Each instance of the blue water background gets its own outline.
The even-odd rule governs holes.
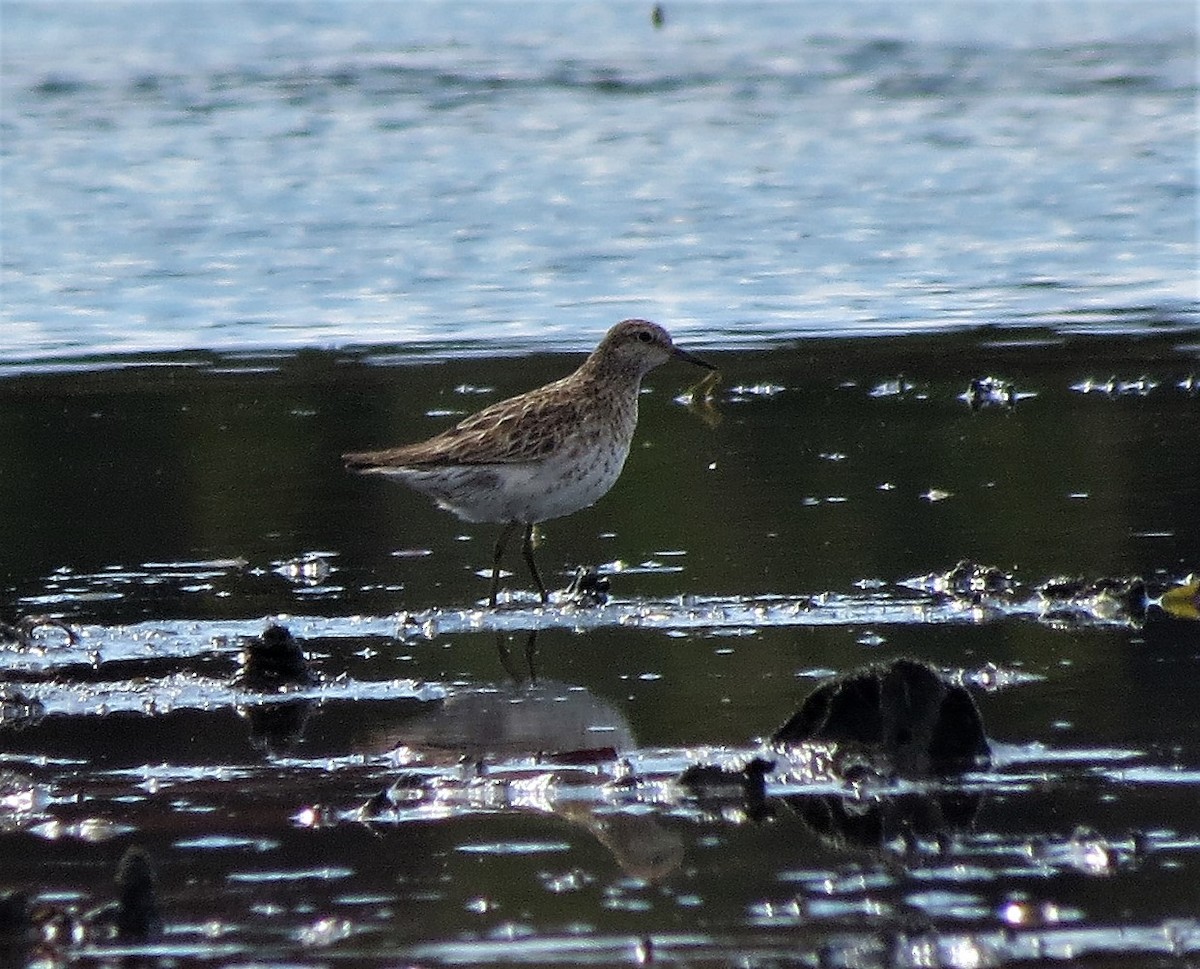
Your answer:
[[[661,320],[694,345],[759,345],[798,336],[894,333],[998,325],[1099,330],[1197,326],[1196,9],[1192,2],[667,3],[665,27],[652,27],[649,3],[3,3],[2,163],[3,289],[0,358],[7,367],[186,348],[241,349],[430,344],[499,352],[586,347],[613,320],[636,314]]]

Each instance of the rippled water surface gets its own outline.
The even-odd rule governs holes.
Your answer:
[[[1193,965],[1200,957],[1200,736],[1193,685],[1200,676],[1200,332],[1196,298],[1195,9],[1187,2],[666,4],[657,29],[646,4],[50,4],[4,2],[0,99],[3,299],[0,319],[0,966],[403,966],[460,964],[782,966]],[[481,406],[568,373],[608,325],[630,314],[656,318],[722,369],[711,401],[689,399],[694,373],[672,364],[647,379],[635,447],[615,489],[593,508],[541,527],[537,556],[554,596],[542,607],[515,555],[496,610],[485,608],[495,529],[462,524],[398,486],[345,473],[340,453],[422,439]],[[929,665],[986,738],[987,757],[916,771],[854,742],[792,738],[834,682],[871,684],[906,657]],[[915,749],[922,728],[881,708]]]
[[[661,319],[710,344],[759,343],[790,334],[877,333],[1007,323],[1120,329],[1196,322],[1196,21],[1190,2],[679,4],[655,31],[646,4],[285,4],[5,3],[3,41],[4,294],[0,354],[5,362],[160,349],[404,344],[579,349],[611,322],[629,315]]]

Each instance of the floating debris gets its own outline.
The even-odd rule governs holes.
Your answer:
[[[67,645],[74,645],[78,643],[78,637],[75,631],[62,620],[46,615],[33,615],[23,617],[14,624],[0,623],[0,641],[8,640],[17,644],[22,648],[33,648],[41,644],[41,638],[38,634],[39,630],[50,628],[62,630],[67,634]]]
[[[1048,845],[1044,851],[1044,860],[1049,864],[1073,869],[1084,874],[1095,876],[1107,876],[1113,874],[1119,860],[1117,851],[1109,841],[1090,827],[1079,825],[1065,843]]]
[[[876,398],[902,396],[917,390],[917,386],[907,381],[902,374],[893,379],[884,381],[878,384],[869,391],[869,396]]]
[[[782,385],[767,383],[757,383],[752,385],[740,384],[729,388],[729,399],[735,401],[743,400],[747,398],[758,397],[773,397],[783,392],[786,388]]]
[[[1057,625],[1068,612],[1072,626],[1141,625],[1144,608],[1130,613],[1108,606],[1114,591],[1090,601],[1084,590],[1093,582],[1097,590],[1112,579],[1054,578],[1039,591],[1032,582],[1023,585],[1006,569],[965,560],[946,571],[897,580],[874,578],[843,592],[746,595],[616,596],[590,608],[540,608],[540,602],[514,600],[507,609],[490,612],[474,606],[431,608],[375,615],[291,617],[286,626],[300,640],[397,640],[407,644],[487,631],[576,630],[635,627],[683,634],[742,628],[808,627],[838,625],[880,630],[891,625],[979,623],[1016,619]],[[226,654],[231,661],[265,630],[261,619],[247,618],[195,622],[156,620],[123,625],[91,624],[78,626],[79,643],[48,650],[0,649],[0,671],[38,679],[21,683],[20,692],[46,704],[47,712],[93,712],[100,703],[121,710],[140,710],[146,693],[122,677],[101,688],[92,683],[77,693],[55,685],[43,675],[68,666],[91,667],[109,663]],[[1145,604],[1185,618],[1200,610],[1196,577],[1183,581],[1161,578],[1145,582]],[[230,686],[229,679],[181,679],[163,679],[159,710],[215,703]],[[663,559],[634,564],[617,559],[596,566],[600,577],[628,573],[662,574],[683,571],[682,559]],[[345,692],[335,681],[321,682],[321,696]]]
[[[684,404],[690,411],[698,414],[710,428],[719,425],[722,415],[716,410],[714,391],[722,376],[718,370],[710,370],[695,384],[674,399],[676,403]]]
[[[1148,600],[1145,580],[1136,576],[1118,578],[1106,577],[1093,580],[1065,576],[1051,579],[1038,586],[1037,591],[1045,605],[1044,616],[1047,620],[1057,622],[1072,622],[1080,616],[1090,619],[1139,622],[1144,619]]]
[[[327,561],[327,556],[336,553],[318,553],[314,552],[286,561],[273,563],[275,573],[296,584],[308,587],[321,585],[333,573],[334,567]]]
[[[714,397],[714,390],[723,377],[718,370],[710,370],[696,383],[690,387],[680,396],[674,399],[678,402],[692,406],[702,403],[710,403]]]
[[[396,558],[409,559],[422,558],[432,556],[433,553],[431,549],[419,548],[406,548],[392,551],[390,555]]]
[[[1021,392],[1016,390],[1012,383],[992,376],[971,379],[967,390],[957,396],[975,410],[991,406],[1013,407],[1019,401],[1037,396],[1036,392]]]
[[[1136,380],[1119,382],[1117,386],[1117,393],[1120,395],[1127,395],[1144,396],[1150,393],[1154,389],[1159,386],[1159,383],[1144,376]]]
[[[1001,667],[993,662],[988,662],[978,669],[973,671],[963,671],[959,677],[961,682],[975,686],[988,692],[993,692],[1019,684],[1042,679],[1037,675]]]
[[[1089,376],[1083,380],[1071,385],[1070,389],[1083,394],[1096,393],[1111,397],[1122,396],[1145,396],[1159,386],[1158,382],[1144,376],[1134,380],[1120,380],[1114,376],[1110,376],[1106,381],[1099,381]]]
[[[960,560],[954,567],[944,573],[930,573],[925,576],[903,581],[900,585],[919,591],[940,595],[975,598],[982,594],[995,595],[1013,592],[1017,585],[1012,573],[994,566],[982,565],[966,560]]]
[[[1200,577],[1193,574],[1185,578],[1182,584],[1166,590],[1156,603],[1164,611],[1177,618],[1195,620],[1200,620]]]
[[[395,818],[398,807],[402,805],[410,805],[423,799],[432,785],[434,779],[408,773],[402,773],[389,785],[368,798],[358,811],[362,820]]]
[[[1116,377],[1111,377],[1106,381],[1100,382],[1089,376],[1083,380],[1071,385],[1070,389],[1082,394],[1097,393],[1108,395],[1112,395],[1115,391],[1116,383]]]
[[[668,573],[679,573],[685,570],[682,565],[668,565],[655,559],[649,559],[637,564],[631,564],[623,560],[618,559],[610,563],[597,567],[605,573],[612,574],[618,573],[639,574]]]
[[[1159,382],[1155,381],[1144,376],[1134,380],[1117,382],[1116,394],[1120,395],[1145,396],[1159,386]]]
[[[561,595],[564,601],[572,605],[584,607],[605,605],[608,601],[611,582],[607,575],[603,574],[594,566],[578,566],[570,583]]]

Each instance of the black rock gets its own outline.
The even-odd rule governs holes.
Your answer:
[[[809,741],[832,742],[867,752],[873,763],[882,763],[899,776],[919,776],[981,767],[989,763],[990,753],[979,712],[966,688],[948,681],[932,667],[916,660],[900,659],[889,664],[867,668],[836,679],[817,688],[772,738],[775,744],[795,744]]]

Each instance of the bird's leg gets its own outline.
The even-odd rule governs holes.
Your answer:
[[[533,545],[532,541],[534,524],[527,524],[525,528],[523,546],[523,556],[540,594],[542,605],[547,604],[549,599],[548,592],[539,574],[533,555]]]
[[[535,663],[536,649],[536,644],[538,632],[537,628],[533,628],[529,632],[528,638],[525,647],[525,655],[530,676],[530,681],[531,685],[537,685],[537,676]]]
[[[515,522],[509,522],[503,528],[495,545],[493,557],[493,565],[489,603],[490,608],[495,608],[497,604],[500,565],[506,545],[519,523]]]

